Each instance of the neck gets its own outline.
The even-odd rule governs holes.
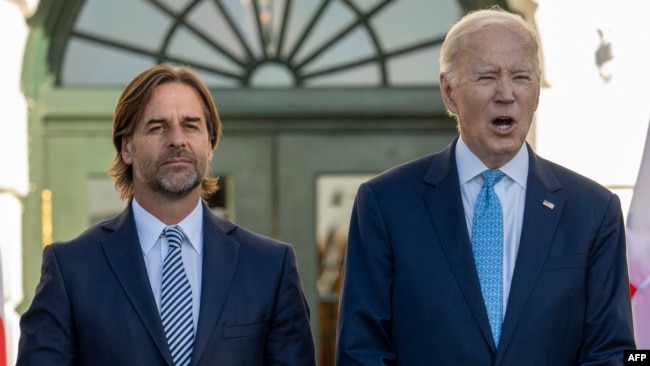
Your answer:
[[[487,167],[492,170],[499,169],[509,162],[512,158],[504,159],[488,159],[480,158],[480,159],[486,166]]]
[[[200,199],[200,191],[196,190],[191,192],[187,195],[181,198],[170,198],[166,196],[154,193],[144,194],[135,192],[134,197],[143,208],[157,218],[166,225],[173,225],[177,224],[190,214],[196,207]]]

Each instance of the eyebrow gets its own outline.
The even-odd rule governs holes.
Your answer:
[[[197,122],[201,121],[201,117],[199,116],[183,116],[183,117],[182,121],[187,122]]]
[[[147,124],[164,123],[168,121],[168,119],[164,117],[152,117],[154,118],[150,118],[147,122]],[[181,122],[200,122],[202,117],[198,116],[183,116]]]
[[[498,73],[499,71],[498,72],[497,68],[491,67],[481,67],[473,71],[474,76],[475,75],[481,75]]]
[[[152,118],[148,120],[146,124],[161,123],[165,122],[167,120],[164,118],[161,117],[157,118]]]
[[[476,75],[482,75],[500,73],[500,71],[495,68],[491,67],[482,67],[474,71],[475,76]],[[506,70],[508,73],[513,74],[528,73],[532,73],[531,69],[527,67],[520,67],[510,70]]]

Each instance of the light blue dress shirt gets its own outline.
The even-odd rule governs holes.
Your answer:
[[[132,206],[137,230],[153,294],[160,314],[162,278],[162,269],[163,261],[168,251],[168,242],[162,232],[166,225],[139,205],[135,197],[132,202]],[[181,249],[185,270],[192,289],[193,301],[193,317],[195,333],[198,326],[202,277],[203,225],[203,206],[200,199],[195,209],[184,219],[178,224],[184,232],[186,237],[182,243]]]
[[[503,271],[503,310],[505,314],[520,241],[524,213],[526,188],[529,165],[527,148],[524,144],[514,158],[499,169],[507,175],[497,183],[494,188],[502,206],[504,230]],[[483,179],[480,174],[488,168],[468,147],[460,137],[457,143],[455,152],[467,228],[471,239],[473,216],[476,199],[483,184]]]

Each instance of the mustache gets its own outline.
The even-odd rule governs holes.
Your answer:
[[[189,160],[194,164],[196,164],[197,160],[195,156],[190,152],[186,150],[179,149],[179,150],[168,152],[162,155],[159,159],[160,162],[163,162],[169,159],[176,158],[183,158]]]

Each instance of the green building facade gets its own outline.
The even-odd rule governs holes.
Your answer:
[[[438,90],[439,48],[448,28],[467,10],[489,5],[495,2],[451,0],[164,0],[142,1],[118,0],[43,0],[29,23],[31,29],[26,48],[22,81],[29,108],[30,195],[25,199],[24,230],[24,301],[20,311],[28,307],[40,275],[41,250],[49,242],[74,238],[89,226],[120,211],[126,203],[119,200],[106,170],[115,155],[111,140],[112,114],[121,89],[136,73],[158,62],[190,66],[200,73],[211,89],[221,116],[224,134],[211,165],[212,174],[220,177],[224,190],[209,203],[218,214],[255,231],[294,244],[303,284],[312,312],[312,322],[321,365],[332,365],[338,290],[351,204],[360,182],[396,164],[442,149],[457,135],[455,122],[447,116]]]

